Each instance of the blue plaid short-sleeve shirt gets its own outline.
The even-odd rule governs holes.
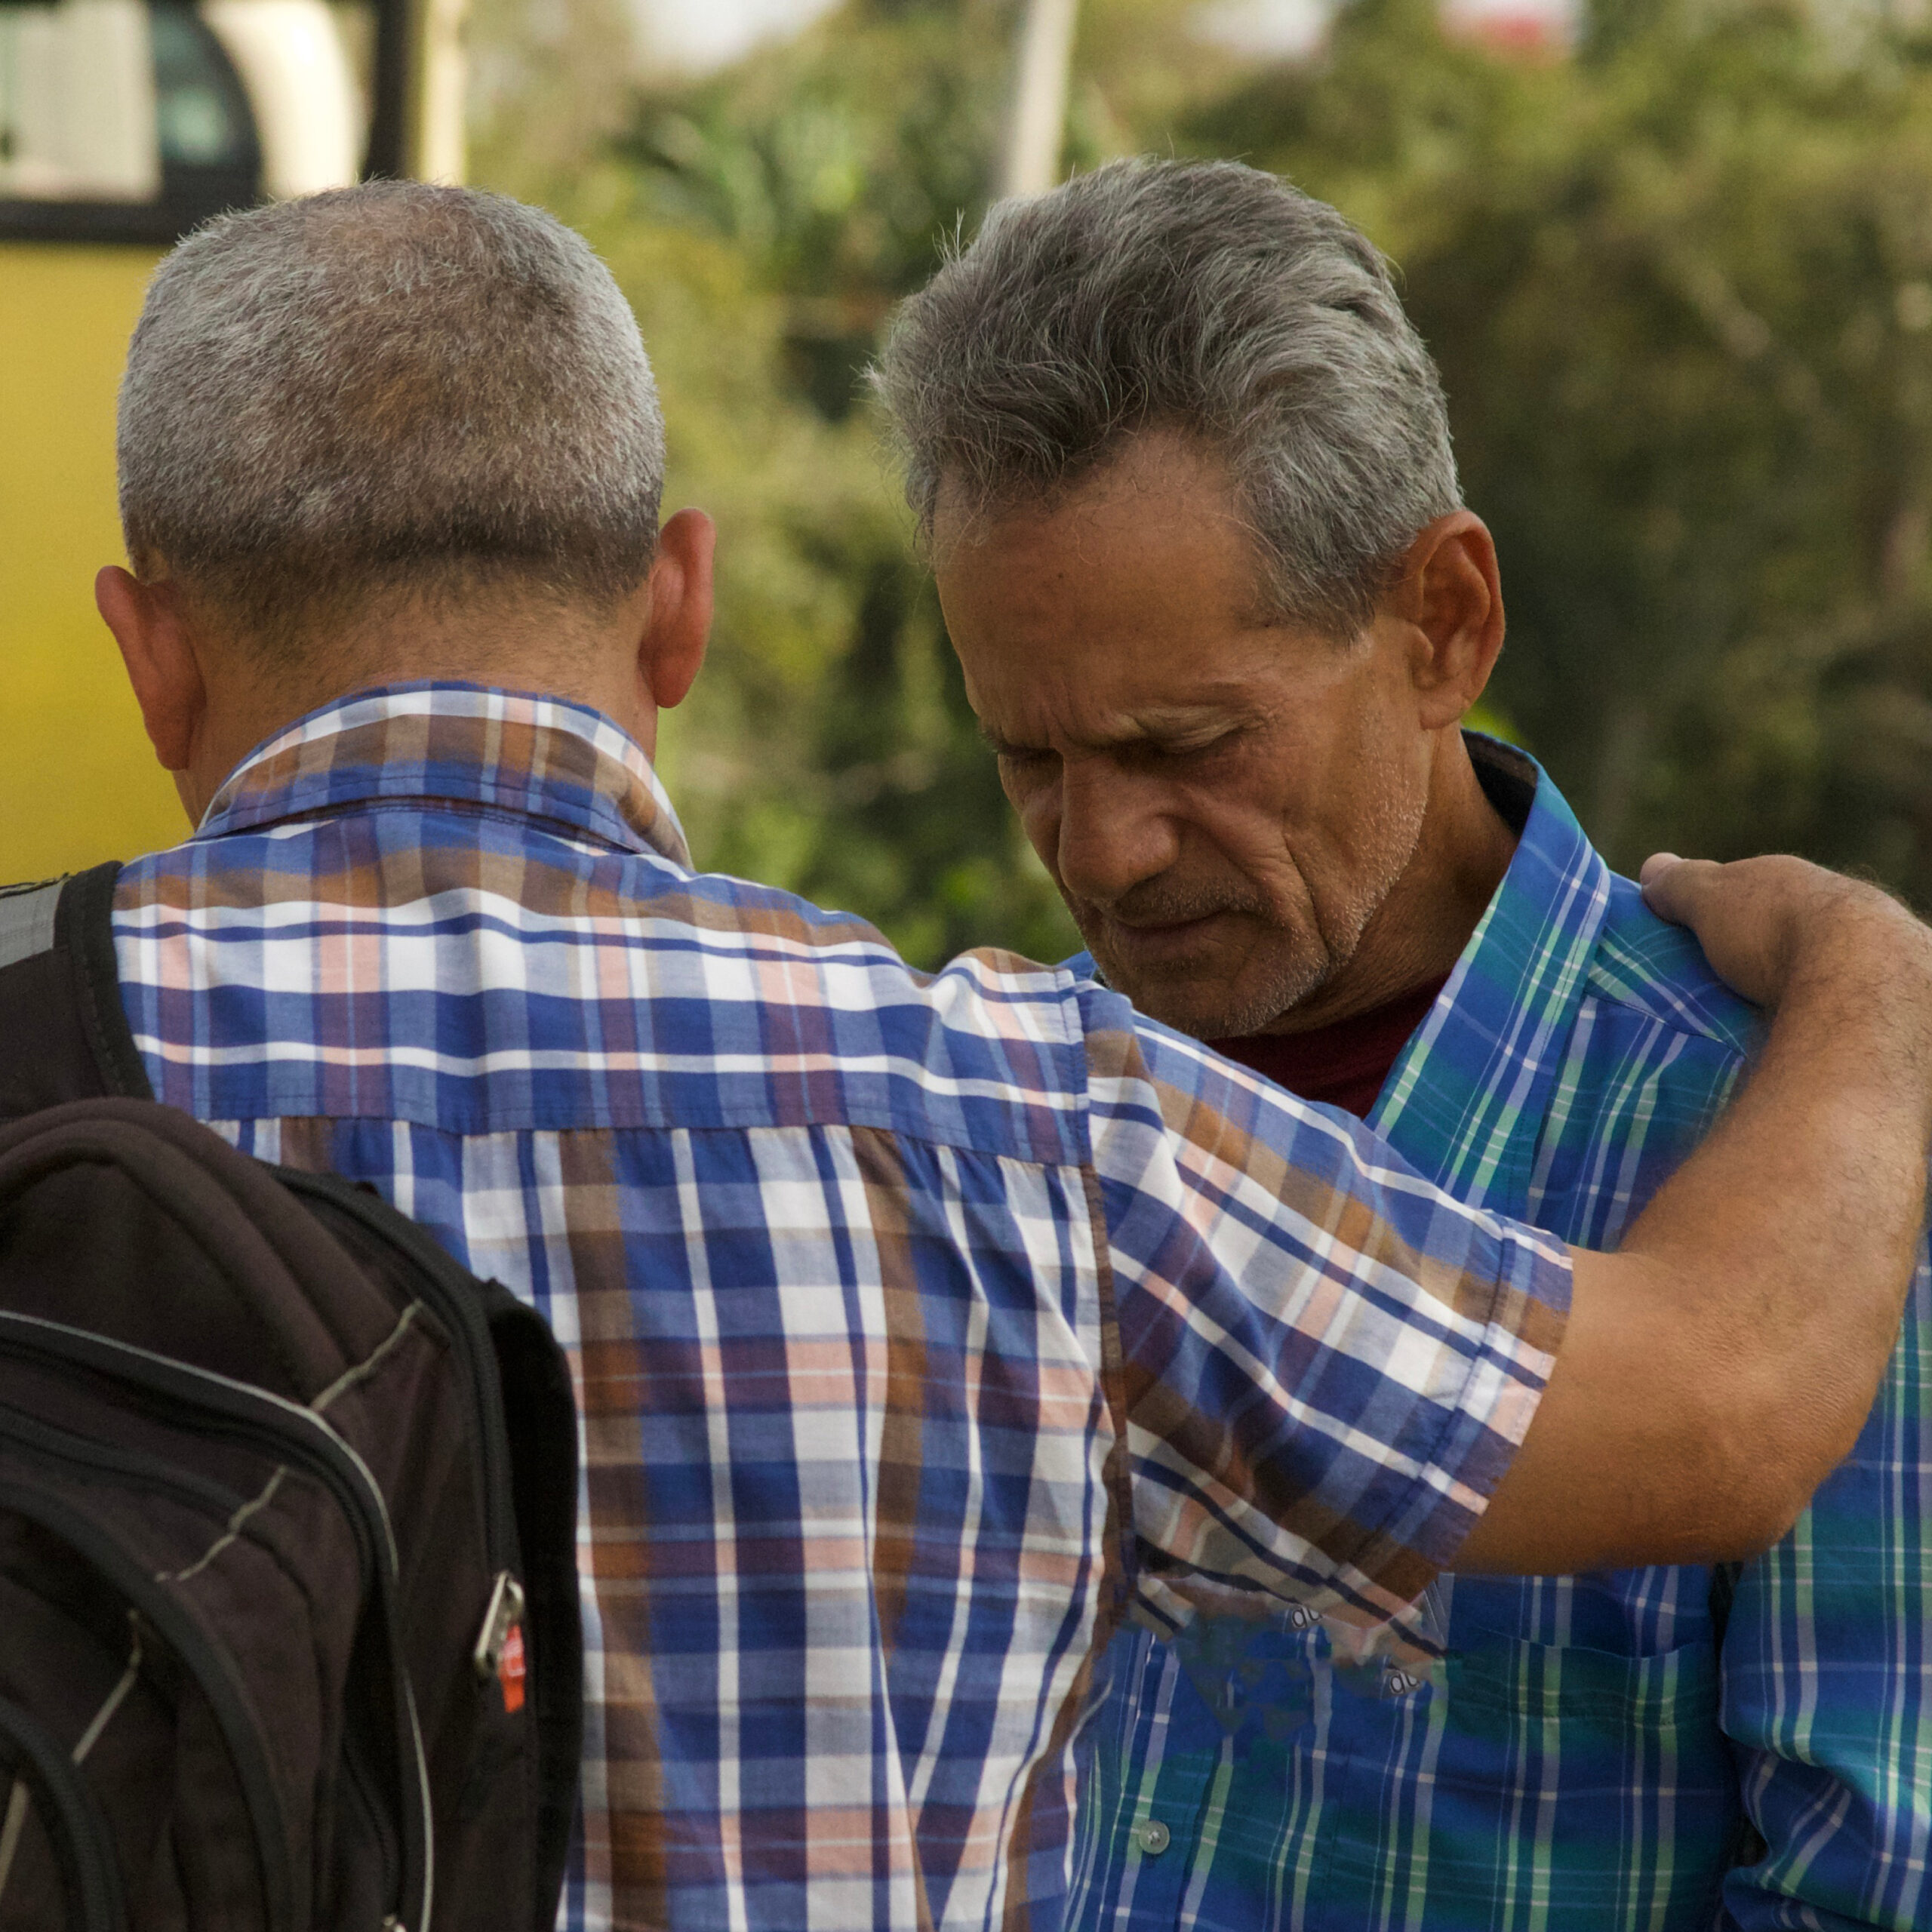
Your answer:
[[[1343,1669],[1327,1633],[1297,1607],[1195,1620],[1171,1644],[1131,1629],[1115,1639],[1100,1673],[1111,1692],[1083,1740],[1075,1924],[1081,1932],[1909,1932],[1932,1924],[1932,1277],[1922,1258],[1890,1367],[1855,1450],[1780,1544],[1743,1566],[1652,1567],[1574,1577],[1445,1577],[1431,1595],[1446,1658],[1423,1669]],[[1478,764],[1523,817],[1515,861],[1435,1006],[1395,1063],[1369,1121],[1424,1173],[1459,1195],[1589,1247],[1610,1247],[1718,1116],[1757,1032],[1757,1017],[1717,980],[1688,935],[1659,921],[1594,850],[1558,791],[1523,755],[1477,740]]]
[[[580,1547],[588,1657],[583,1824],[563,1915],[571,1927],[916,1928],[1060,1924],[1068,1882],[1072,1755],[1097,1650],[1141,1571],[1259,1591],[1359,1624],[1401,1614],[1457,1545],[1528,1426],[1558,1342],[1570,1277],[1561,1244],[1445,1196],[1345,1117],[1294,1101],[1067,974],[983,952],[918,976],[861,923],[739,881],[693,872],[671,807],[638,746],[595,712],[543,699],[442,684],[364,693],[309,715],[246,760],[189,842],[123,872],[114,923],[128,1017],[155,1090],[257,1154],[368,1180],[476,1271],[496,1276],[546,1314],[571,1355],[583,1421]]]

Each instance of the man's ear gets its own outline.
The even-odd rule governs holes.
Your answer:
[[[1402,561],[1395,599],[1398,614],[1412,627],[1412,669],[1423,723],[1431,730],[1455,724],[1481,696],[1503,645],[1505,619],[1495,546],[1486,525],[1471,512],[1460,510],[1426,525],[1412,542]]]
[[[687,508],[666,520],[659,534],[657,554],[649,580],[649,611],[638,647],[638,672],[651,703],[658,708],[673,708],[686,697],[701,666],[713,614],[713,563],[717,530],[712,519],[702,511]]]
[[[97,608],[116,642],[158,761],[171,773],[183,773],[191,764],[196,734],[207,709],[207,692],[191,629],[177,586],[166,580],[144,583],[119,566],[108,566],[98,572],[94,585]]]

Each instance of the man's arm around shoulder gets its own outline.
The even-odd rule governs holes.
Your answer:
[[[1764,859],[1727,866],[1652,863],[1645,884],[1656,909],[1691,927],[1718,970],[1746,996],[1777,1012],[1747,1087],[1708,1141],[1660,1192],[1614,1257],[1577,1253],[1571,1313],[1553,1374],[1519,1451],[1457,1558],[1457,1568],[1549,1574],[1750,1555],[1784,1534],[1822,1479],[1850,1451],[1893,1346],[1923,1220],[1927,1142],[1932,1139],[1932,935],[1883,894],[1792,860]]]

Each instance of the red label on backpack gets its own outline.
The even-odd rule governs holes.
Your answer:
[[[521,1623],[511,1626],[503,1645],[497,1671],[506,1713],[514,1713],[523,1707],[525,1695],[525,1653]]]

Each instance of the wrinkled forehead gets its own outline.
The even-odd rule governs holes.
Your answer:
[[[943,607],[975,709],[989,732],[1017,743],[1057,740],[1100,743],[1189,730],[1253,710],[1310,641],[1262,612],[1254,543],[1221,490],[1192,463],[1149,461],[1054,497],[977,513],[943,514],[935,529],[934,567]]]

